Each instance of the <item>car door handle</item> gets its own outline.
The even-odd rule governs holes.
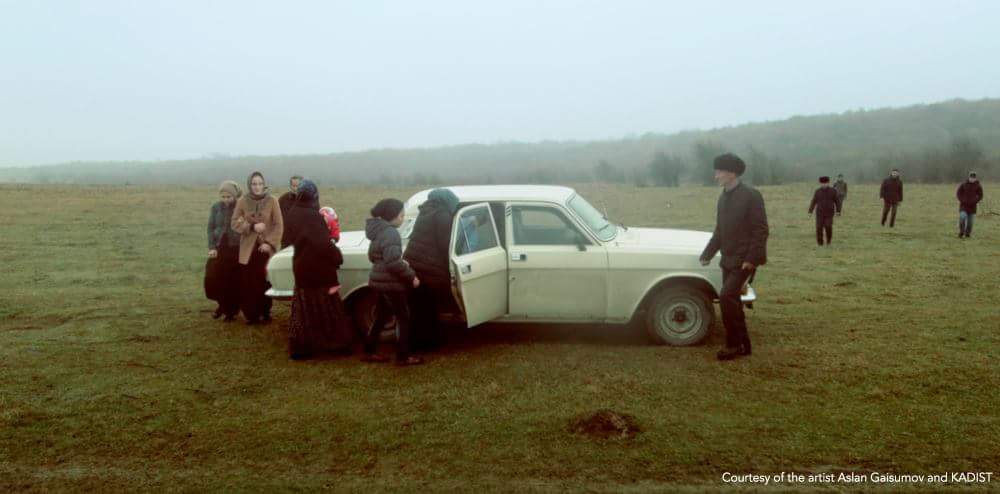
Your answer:
[[[465,265],[461,267],[461,273],[464,274],[470,274],[472,271],[471,265]]]
[[[519,262],[526,261],[528,256],[524,253],[511,253],[511,261]]]

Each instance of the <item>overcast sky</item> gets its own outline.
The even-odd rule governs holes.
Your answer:
[[[611,1],[313,1],[122,1],[0,0],[0,166],[41,164],[67,161],[195,158],[214,152],[236,155],[322,153],[385,147],[420,147],[478,142],[594,139],[722,126],[801,115],[1000,95],[1000,1],[727,2]]]

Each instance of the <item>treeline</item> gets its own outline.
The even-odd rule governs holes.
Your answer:
[[[0,181],[50,183],[141,184],[212,184],[224,179],[242,180],[252,170],[260,170],[273,182],[281,182],[293,174],[305,175],[325,184],[355,184],[374,183],[403,185],[614,182],[656,186],[712,183],[711,159],[724,152],[735,152],[748,163],[747,181],[763,185],[815,180],[817,176],[843,174],[852,182],[880,181],[892,168],[899,168],[908,182],[949,182],[958,180],[973,168],[988,178],[991,171],[1000,172],[1000,99],[974,101],[959,100],[894,109],[862,110],[700,131],[687,131],[669,135],[652,134],[607,141],[478,144],[424,149],[389,149],[321,155],[251,156],[234,157],[217,153],[200,159],[157,162],[70,163],[50,166],[0,169]]]

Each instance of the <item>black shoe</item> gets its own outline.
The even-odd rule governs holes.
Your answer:
[[[219,319],[223,314],[221,308],[217,308],[212,315],[212,318],[215,319]]]
[[[743,355],[741,347],[725,347],[717,353],[717,359],[721,361],[733,360]]]

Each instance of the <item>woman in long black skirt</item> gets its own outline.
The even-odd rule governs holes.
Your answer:
[[[208,225],[208,257],[204,282],[206,297],[217,302],[218,306],[213,315],[215,319],[225,316],[224,321],[233,321],[240,308],[241,271],[239,261],[240,234],[231,228],[231,221],[236,201],[243,195],[240,187],[233,181],[223,181],[219,188],[220,200],[211,207]]]
[[[233,213],[232,228],[241,234],[239,254],[239,262],[242,266],[241,301],[241,308],[249,326],[261,322],[271,322],[271,299],[264,294],[269,287],[266,268],[269,259],[277,250],[283,233],[283,219],[277,199],[269,194],[263,175],[259,172],[253,172],[248,179],[248,191],[237,202]]]
[[[331,240],[327,225],[318,209],[318,190],[311,180],[303,180],[299,186],[295,205],[290,209],[286,222],[293,233],[292,243],[294,247],[293,264],[295,287],[289,331],[289,356],[293,359],[305,358],[320,353],[347,355],[351,353],[352,335],[351,322],[340,297],[337,270],[343,262],[341,252]]]

